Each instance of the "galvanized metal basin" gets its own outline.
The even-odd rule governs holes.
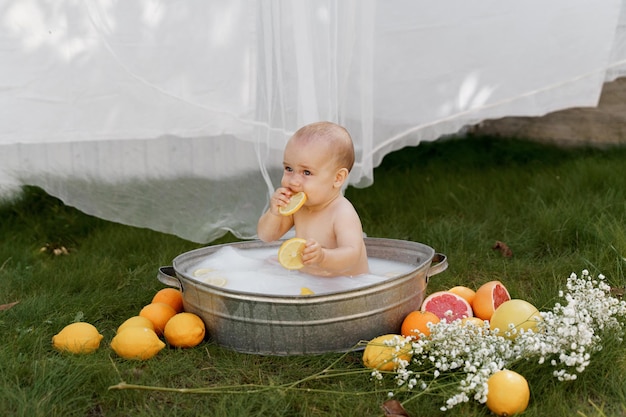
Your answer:
[[[180,288],[182,292],[185,310],[199,315],[205,322],[209,336],[220,345],[241,352],[268,355],[297,355],[347,351],[353,349],[362,340],[369,340],[385,333],[398,333],[403,319],[409,312],[419,309],[424,298],[429,277],[447,269],[447,258],[422,243],[391,239],[365,238],[368,257],[385,259],[414,265],[410,272],[375,284],[348,291],[306,296],[292,296],[246,293],[213,286],[196,280],[186,272],[199,262],[225,245],[210,246],[181,254],[174,259],[172,266],[160,267],[157,278],[164,284]],[[241,249],[279,247],[281,242],[248,241],[226,244]]]

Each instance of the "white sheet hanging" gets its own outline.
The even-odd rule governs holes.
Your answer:
[[[626,11],[621,0],[528,0],[516,2],[451,0],[446,2],[402,0],[313,0],[298,2],[284,0],[190,1],[154,0],[130,1],[100,0],[72,1],[0,1],[0,195],[8,195],[24,184],[38,186],[72,206],[105,219],[171,233],[196,242],[209,242],[229,230],[242,238],[252,237],[271,190],[279,183],[283,147],[290,134],[305,123],[330,119],[346,126],[355,140],[358,158],[349,183],[365,187],[373,182],[373,169],[389,151],[435,139],[485,119],[516,115],[534,116],[573,106],[596,106],[603,82],[626,74]]]

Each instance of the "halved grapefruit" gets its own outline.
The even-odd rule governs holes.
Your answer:
[[[438,316],[441,320],[445,319],[449,324],[455,320],[473,316],[471,305],[462,297],[449,291],[439,291],[428,296],[423,302],[421,307],[421,311],[429,311]]]
[[[503,303],[511,299],[508,291],[504,285],[499,281],[495,280],[483,284],[476,292],[472,305],[475,316],[485,320],[490,320],[495,310]]]

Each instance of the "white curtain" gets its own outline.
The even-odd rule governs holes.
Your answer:
[[[271,190],[279,184],[283,147],[290,134],[305,123],[329,119],[347,127],[355,141],[358,158],[349,183],[362,188],[373,183],[373,170],[387,153],[423,141],[430,141],[486,119],[517,115],[534,116],[569,107],[596,105],[604,82],[626,74],[626,10],[622,0],[427,1],[415,0],[178,0],[0,0],[0,197],[12,196],[23,185],[36,185],[82,211],[109,220],[169,233],[204,244],[230,231],[242,238],[255,237],[257,219],[265,208]]]

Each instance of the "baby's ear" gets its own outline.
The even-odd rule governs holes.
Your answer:
[[[342,168],[337,171],[335,178],[335,184],[334,182],[335,187],[342,187],[347,178],[348,178],[349,172],[346,168]]]

